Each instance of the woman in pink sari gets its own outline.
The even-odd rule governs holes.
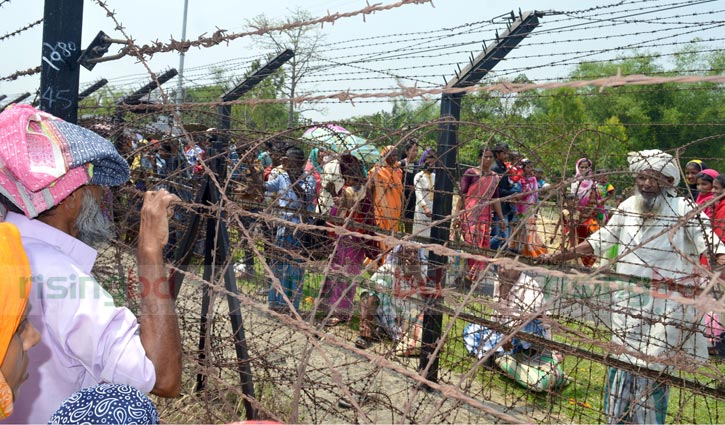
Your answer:
[[[500,177],[490,169],[494,163],[494,155],[490,148],[486,147],[479,152],[480,168],[471,168],[465,172],[461,182],[461,198],[459,202],[459,211],[463,211],[461,219],[461,232],[465,242],[479,248],[490,249],[490,228],[492,221],[492,214],[494,210],[501,217],[503,216],[497,194],[497,189]],[[468,259],[469,272],[468,276],[471,282],[475,282],[486,267],[486,262]]]
[[[375,260],[380,253],[378,242],[356,235],[375,234],[369,229],[375,225],[375,216],[371,196],[365,184],[365,176],[362,162],[348,153],[340,157],[340,171],[345,180],[345,184],[339,194],[333,198],[334,204],[330,211],[330,215],[344,221],[335,224],[342,225],[355,234],[336,235],[336,248],[332,263],[332,272],[325,279],[321,293],[321,311],[329,316],[325,322],[326,326],[333,326],[351,319],[353,312],[353,304],[356,288],[355,279],[361,274],[364,258]]]

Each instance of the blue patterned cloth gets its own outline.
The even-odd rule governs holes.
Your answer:
[[[67,398],[49,420],[48,424],[157,424],[159,420],[157,411],[153,403],[147,396],[131,386],[114,384],[100,384],[77,392]]]

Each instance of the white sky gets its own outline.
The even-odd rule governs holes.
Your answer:
[[[460,47],[433,49],[427,58],[376,60],[375,52],[408,46],[420,54],[426,42],[413,43],[427,33],[447,34],[440,29],[488,20],[513,10],[551,10],[572,11],[618,3],[619,0],[597,1],[543,0],[499,1],[477,0],[435,0],[433,4],[409,5],[365,17],[344,18],[323,28],[327,43],[378,36],[395,41],[394,48],[374,41],[352,43],[350,49],[333,50],[331,59],[346,63],[364,56],[368,60],[355,62],[357,67],[343,66],[312,79],[304,88],[312,94],[349,89],[358,92],[377,89],[383,91],[395,88],[397,83],[388,74],[416,76],[399,80],[409,86],[417,79],[420,86],[430,87],[443,83],[442,74],[450,78],[459,62],[464,67],[469,56],[480,52],[480,40],[492,40],[496,28],[505,29],[501,24],[490,26],[479,24],[480,30],[462,35],[468,38],[444,37],[430,44],[452,42]],[[669,43],[687,41],[697,36],[716,39],[725,38],[724,26],[710,21],[725,22],[725,0],[702,1],[688,0],[627,0],[621,5],[577,15],[586,19],[576,20],[563,16],[544,16],[534,35],[521,42],[521,48],[495,69],[506,78],[513,78],[519,71],[506,74],[512,69],[531,68],[525,72],[532,79],[563,77],[579,60],[611,58],[622,50],[580,54],[595,49],[624,48],[633,45],[660,51],[671,51],[678,47]],[[187,38],[194,39],[205,33],[210,36],[218,27],[233,32],[245,31],[245,21],[263,13],[273,19],[286,17],[290,10],[300,6],[316,17],[331,12],[351,12],[365,7],[367,2],[358,0],[261,1],[189,0]],[[107,0],[128,33],[140,44],[181,38],[183,0]],[[265,56],[249,36],[213,48],[193,49],[186,54],[185,68],[189,74],[213,63],[243,58],[227,68],[230,77],[241,75],[249,66],[250,58]],[[42,24],[0,43],[0,77],[37,66],[41,58]],[[117,61],[98,64],[92,72],[81,69],[81,88],[101,78],[131,90],[148,82],[144,67],[128,57]],[[0,6],[0,36],[43,17],[43,0],[11,0]],[[306,117],[315,120],[331,120],[391,109],[388,102],[359,103],[355,106],[331,103],[324,104],[325,112],[309,112]],[[101,30],[116,38],[123,38],[103,11],[93,0],[84,4],[83,47]],[[0,82],[0,94],[9,95],[1,104],[25,91],[34,92],[39,85],[39,75]],[[178,65],[178,53],[156,54],[149,62],[151,69],[158,72]],[[378,70],[346,77],[345,72],[359,70],[359,66]],[[584,28],[547,32],[576,23],[587,24]],[[625,20],[658,19],[662,21],[626,24]],[[720,40],[711,43],[721,48],[725,44]],[[700,22],[700,31],[692,27],[695,22]],[[377,0],[385,4],[395,3],[391,0]],[[406,38],[398,34],[418,33]],[[559,60],[566,60],[562,66],[554,65]],[[165,85],[176,86],[176,79]],[[605,19],[600,25],[594,21]],[[673,10],[652,11],[665,8]]]

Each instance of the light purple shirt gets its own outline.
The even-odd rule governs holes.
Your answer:
[[[9,422],[22,423],[45,423],[67,397],[78,390],[100,383],[128,384],[144,392],[150,392],[155,383],[155,370],[151,361],[147,358],[139,336],[139,325],[133,313],[125,307],[115,307],[112,297],[89,275],[97,255],[96,251],[77,239],[38,220],[29,220],[23,215],[8,213],[6,220],[19,228],[25,250],[29,260],[33,277],[33,285],[29,299],[31,309],[28,318],[41,334],[40,343],[28,351],[28,380],[20,387]]]

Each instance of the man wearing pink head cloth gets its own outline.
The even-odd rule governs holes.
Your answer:
[[[109,242],[112,225],[101,209],[104,188],[125,183],[129,177],[129,164],[118,154],[111,142],[86,129],[59,119],[26,105],[8,107],[0,117],[0,201],[8,211],[5,220],[18,227],[31,269],[34,284],[28,302],[33,306],[27,320],[41,333],[41,342],[29,354],[29,377],[18,395],[12,420],[21,423],[46,423],[65,398],[79,390],[101,383],[124,384],[165,397],[176,397],[180,391],[181,371],[181,347],[177,316],[169,288],[162,253],[168,238],[168,214],[170,203],[179,199],[163,190],[146,193],[141,213],[137,256],[141,295],[141,316],[138,320],[129,309],[116,307],[112,298],[90,274],[98,252],[92,247]]]

